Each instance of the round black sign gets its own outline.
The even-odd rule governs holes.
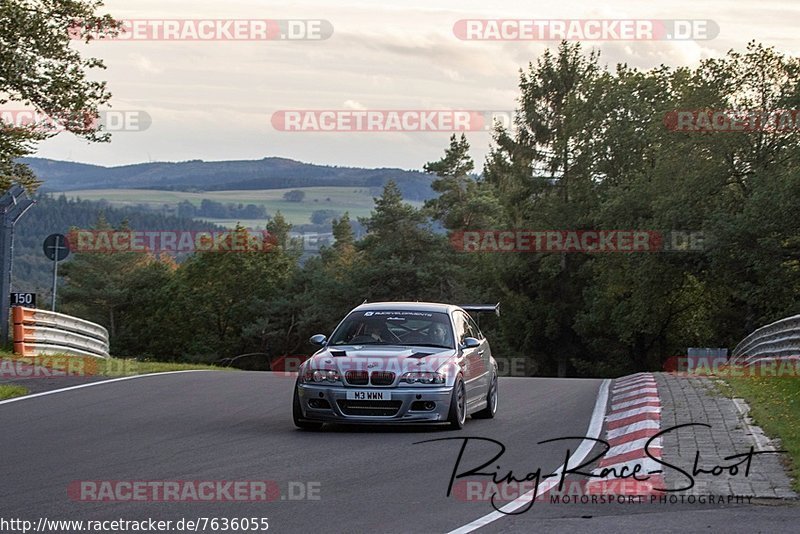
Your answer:
[[[46,257],[52,261],[60,261],[65,259],[69,254],[69,246],[66,237],[61,234],[52,234],[46,238],[43,244],[43,250]]]

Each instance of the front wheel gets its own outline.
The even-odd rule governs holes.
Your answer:
[[[487,395],[487,406],[483,409],[477,412],[472,415],[473,418],[486,419],[494,418],[497,410],[498,402],[498,379],[496,375],[493,375]]]
[[[463,380],[459,376],[453,388],[448,417],[448,421],[452,429],[459,430],[463,428],[466,418],[466,392]]]
[[[296,387],[295,387],[293,399],[293,418],[295,426],[301,429],[314,430],[320,430],[324,423],[304,420],[299,398]]]

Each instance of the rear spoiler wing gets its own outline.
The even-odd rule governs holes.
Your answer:
[[[482,313],[493,313],[498,316],[500,316],[500,304],[499,302],[493,305],[473,305],[471,304],[458,306],[467,312]]]

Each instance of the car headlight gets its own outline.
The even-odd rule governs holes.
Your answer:
[[[411,384],[417,383],[424,384],[445,384],[445,376],[439,373],[433,372],[407,372],[401,378],[401,382],[405,382]]]
[[[341,378],[337,370],[313,369],[310,368],[305,370],[301,377],[301,382],[306,383],[334,383],[341,382]]]

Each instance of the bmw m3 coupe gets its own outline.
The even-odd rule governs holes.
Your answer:
[[[309,340],[322,348],[299,367],[293,400],[293,418],[296,426],[305,429],[318,429],[326,422],[375,424],[388,423],[444,423],[456,429],[463,428],[467,415],[476,418],[494,418],[498,405],[498,368],[488,342],[468,312],[499,311],[499,305],[462,306],[414,302],[364,303],[351,311],[340,323],[329,338],[319,333]]]

